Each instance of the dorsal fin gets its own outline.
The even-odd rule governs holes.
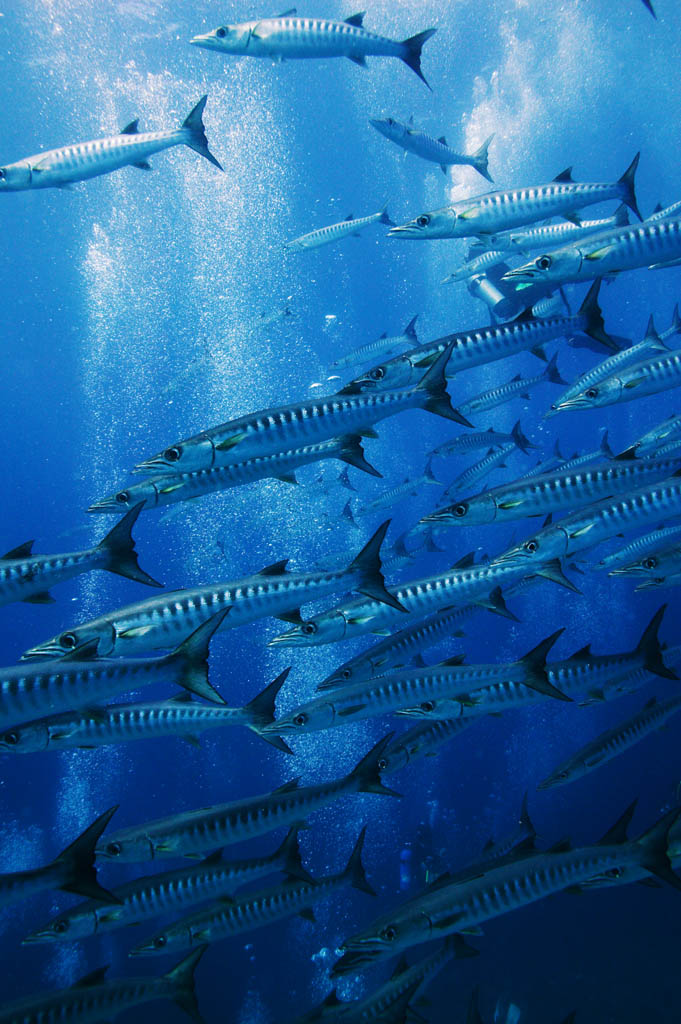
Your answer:
[[[87,988],[104,983],[108,969],[108,965],[96,969],[77,980],[71,987],[73,989]]]
[[[625,843],[627,840],[627,830],[636,808],[637,800],[634,800],[626,809],[614,824],[602,837],[596,845],[612,845]]]
[[[334,1007],[340,1005],[340,1001],[337,996],[336,989],[333,989],[325,999],[322,1004],[323,1007],[326,1008]]]
[[[297,14],[297,9],[294,7],[280,13],[277,17],[279,18],[292,17]]]
[[[207,865],[205,866],[216,865],[222,862],[223,856],[223,849],[218,849],[209,855],[201,861],[201,865]]]
[[[27,557],[31,555],[34,542],[34,540],[30,540],[9,551],[0,558],[2,560],[18,559]]]
[[[586,646],[577,651],[572,655],[572,659],[586,660],[591,658],[592,656],[591,644],[587,644]]]
[[[272,791],[272,794],[279,794],[279,795],[295,791],[299,788],[300,780],[301,776],[293,779]]]
[[[459,666],[465,663],[465,654],[461,653],[454,656],[440,663],[442,667],[443,666]]]
[[[350,213],[344,218],[345,222],[353,221],[354,217],[353,213]]]
[[[644,706],[644,710],[647,710],[653,707],[657,704],[657,699],[654,695],[651,699],[646,702]]]
[[[446,146],[448,145],[447,142],[446,138],[444,136],[440,136],[437,141],[442,144]]]
[[[461,557],[451,568],[456,570],[469,568],[475,564],[475,552],[473,551]]]
[[[345,19],[345,23],[352,25],[356,27],[362,27],[363,23],[363,19],[365,15],[365,12],[359,12]]]
[[[285,559],[267,566],[260,570],[256,575],[265,576],[272,576],[279,575],[285,572],[288,561],[288,559]]]
[[[564,170],[554,177],[553,181],[556,182],[569,183],[573,183],[572,172],[572,166],[570,166]]]
[[[558,853],[569,852],[572,848],[571,842],[567,837],[557,842],[547,849],[546,853]]]
[[[133,135],[138,133],[138,118],[129,123],[121,129],[120,134]]]

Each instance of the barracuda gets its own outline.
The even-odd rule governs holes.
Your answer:
[[[265,732],[305,734],[391,713],[417,702],[468,695],[472,691],[489,685],[498,680],[522,682],[527,687],[556,698],[568,700],[559,690],[549,684],[546,672],[546,655],[561,634],[561,629],[543,641],[521,659],[509,664],[463,665],[461,655],[439,665],[420,669],[410,669],[344,687],[295,708],[285,716],[280,716],[273,725],[266,727]]]
[[[585,238],[598,232],[629,225],[627,206],[623,203],[612,217],[590,220],[575,217],[575,221],[568,221],[512,231],[486,237],[473,245],[474,252],[478,245],[503,250],[506,255],[510,251],[523,252],[555,246]]]
[[[642,581],[636,586],[636,591],[667,585],[669,580],[677,576],[681,571],[681,544],[677,538],[675,542],[661,549],[656,554],[648,554],[643,558],[623,566],[610,570],[609,575],[633,577]]]
[[[262,728],[274,721],[275,699],[288,674],[288,668],[244,707],[213,707],[194,701],[191,694],[182,694],[168,701],[149,703],[119,704],[106,707],[87,707],[81,711],[54,715],[16,727],[0,735],[0,751],[4,753],[23,754],[45,751],[59,751],[72,748],[89,748],[168,736],[179,737],[198,745],[198,735],[207,730],[232,726],[246,726],[280,750],[291,753],[286,744],[276,736],[262,734]]]
[[[617,198],[625,204],[640,218],[634,190],[634,180],[639,158],[638,153],[629,167],[619,180],[613,183],[574,183],[571,173],[572,168],[568,168],[549,183],[537,186],[491,192],[456,202],[439,210],[422,214],[406,224],[391,229],[389,236],[412,239],[453,238],[493,234],[555,216],[564,215],[589,205]]]
[[[643,267],[659,268],[678,265],[681,260],[681,218],[672,218],[626,226],[610,231],[599,232],[580,242],[560,247],[506,273],[502,281],[537,284],[553,287],[569,282],[587,281],[597,278]]]
[[[227,583],[209,585],[165,593],[157,598],[132,604],[78,626],[30,649],[23,658],[59,657],[97,640],[99,656],[120,656],[150,649],[169,647],[221,610],[231,609],[224,626],[231,628],[271,615],[298,622],[300,605],[321,597],[355,588],[360,592],[375,595],[380,602],[386,599],[395,610],[401,609],[393,595],[385,589],[381,570],[380,547],[389,525],[389,521],[380,526],[369,541],[347,568],[336,571],[297,574],[286,572],[286,560],[267,567],[256,575]]]
[[[506,261],[508,253],[491,249],[464,263],[453,272],[442,279],[441,284],[454,283],[462,283],[479,274],[483,274],[502,263]]]
[[[103,860],[123,862],[138,862],[182,856],[191,856],[265,834],[275,829],[301,823],[308,815],[345,795],[357,793],[374,793],[398,796],[381,783],[378,762],[391,738],[391,733],[372,748],[349,774],[329,782],[300,787],[298,778],[270,793],[171,816],[121,830],[105,838],[96,851]]]
[[[0,1024],[61,1024],[65,1021],[87,1024],[111,1020],[127,1010],[160,1000],[173,1001],[196,1022],[203,1024],[196,1000],[193,973],[206,947],[194,952],[165,974],[155,978],[128,977],[119,980],[105,981],[107,967],[100,968],[82,978],[69,988],[27,998],[0,1008]]]
[[[550,513],[570,511],[604,498],[658,481],[662,481],[681,471],[681,455],[671,459],[616,461],[586,468],[570,467],[539,475],[526,482],[521,481],[498,486],[429,514],[421,521],[446,526],[505,522],[535,516],[544,516]]]
[[[453,409],[446,390],[445,369],[452,350],[444,345],[440,355],[420,374],[421,378],[416,386],[371,395],[357,394],[350,396],[344,391],[329,398],[269,409],[228,422],[175,444],[136,467],[138,472],[185,472],[229,464],[293,449],[341,435],[356,433],[373,436],[372,424],[405,410],[420,408],[468,426],[468,422]]]
[[[629,492],[616,501],[609,499],[576,512],[557,523],[546,527],[537,534],[494,559],[492,564],[521,567],[527,572],[545,560],[559,559],[593,547],[619,534],[681,514],[681,471],[677,471],[670,479]]]
[[[614,552],[606,556],[597,564],[596,568],[609,571],[620,566],[628,566],[636,555],[641,556],[641,560],[648,556],[653,555],[669,546],[671,542],[675,541],[681,544],[681,525],[657,529],[638,538]]]
[[[379,767],[384,775],[398,771],[420,758],[434,756],[437,750],[467,728],[475,719],[460,716],[455,718],[431,721],[418,724],[392,740],[379,760]]]
[[[421,71],[421,51],[425,42],[435,34],[436,29],[429,29],[399,42],[363,29],[364,13],[358,13],[343,21],[297,17],[293,8],[280,16],[221,26],[211,32],[191,38],[191,45],[236,56],[265,57],[279,62],[294,59],[345,57],[364,67],[368,56],[386,56],[401,59],[430,88]]]
[[[185,473],[170,474],[142,481],[97,501],[87,509],[89,513],[113,512],[139,504],[145,510],[191,500],[216,491],[224,490],[267,478],[274,478],[289,483],[296,484],[295,470],[302,466],[328,459],[338,459],[373,476],[382,477],[366,460],[359,436],[350,435],[289,451],[250,459],[244,462]]]
[[[484,365],[529,350],[538,350],[548,341],[582,332],[587,334],[612,351],[615,346],[605,332],[598,297],[600,283],[596,282],[589,291],[577,315],[536,318],[528,311],[510,323],[449,335],[418,347],[381,365],[372,368],[342,389],[338,395],[355,395],[364,392],[377,392],[377,397],[384,391],[406,387],[417,381],[426,368],[449,351],[446,367],[447,378],[454,378],[457,373],[475,366]]]
[[[102,569],[149,586],[160,588],[160,584],[140,568],[131,531],[143,507],[140,502],[131,509],[99,544],[86,550],[55,555],[32,555],[33,541],[29,541],[10,551],[0,558],[0,605],[18,601],[39,604],[50,603],[54,600],[48,592],[52,586],[93,570]]]
[[[414,127],[412,123],[405,124],[389,117],[382,119],[369,119],[369,123],[382,135],[405,150],[414,154],[425,160],[438,164],[445,175],[448,166],[459,165],[471,166],[489,181],[493,181],[488,170],[488,148],[495,135],[490,135],[473,154],[458,154],[449,147],[443,135],[436,140],[421,130]]]
[[[481,448],[487,449],[491,446],[497,446],[512,442],[521,450],[525,452],[538,447],[525,438],[519,419],[509,433],[496,431],[492,428],[486,431],[462,434],[455,438],[440,445],[431,451],[431,455],[443,456],[456,455]]]
[[[496,449],[490,448],[486,455],[476,463],[468,467],[455,478],[442,495],[442,500],[450,500],[453,495],[471,493],[472,489],[482,480],[497,469],[506,468],[505,459],[517,450],[516,444],[512,442],[503,445]]]
[[[535,854],[503,864],[467,881],[435,884],[434,888],[373,922],[366,930],[346,940],[340,947],[346,952],[333,969],[334,975],[340,975],[394,956],[403,950],[427,941],[475,928],[484,922],[579,884],[588,879],[634,865],[641,867],[677,888],[681,888],[681,881],[674,875],[666,852],[668,832],[680,812],[675,810],[634,841],[626,841],[626,827],[633,813],[633,805],[596,845],[566,850],[562,844],[554,851]]]
[[[133,166],[145,170],[151,170],[147,159],[154,154],[178,145],[185,145],[201,155],[222,171],[221,165],[209,151],[202,116],[208,98],[204,94],[179,128],[160,131],[139,133],[137,120],[130,123],[117,135],[43,152],[0,167],[0,192],[50,188],[68,188],[71,183],[85,180],[109,173],[125,166]]]
[[[417,316],[414,316],[401,335],[389,337],[386,333],[375,341],[359,347],[333,361],[330,366],[334,369],[339,369],[357,363],[365,363],[376,356],[391,354],[397,349],[406,347],[410,348],[419,345],[415,327]]]
[[[115,897],[98,883],[94,864],[97,841],[117,809],[116,805],[97,818],[88,828],[52,861],[46,865],[22,871],[0,874],[0,907],[5,907],[47,890],[55,889],[86,896],[100,903],[115,902]]]
[[[241,899],[229,900],[179,920],[132,950],[129,956],[156,956],[214,942],[231,936],[245,933],[297,914],[314,921],[313,906],[333,893],[349,885],[372,896],[376,895],[367,879],[361,858],[366,828],[361,831],[346,867],[342,872],[322,878],[302,880],[291,879],[282,884],[245,895]]]
[[[185,910],[200,903],[230,895],[243,886],[275,872],[282,871],[293,877],[309,880],[309,876],[302,864],[298,842],[298,828],[294,826],[278,849],[269,855],[234,861],[223,861],[221,850],[196,865],[137,879],[117,887],[111,894],[117,903],[106,906],[90,901],[61,913],[25,938],[22,944],[37,944],[79,940],[148,921],[165,914]]]
[[[681,439],[681,415],[676,414],[669,417],[664,421],[648,431],[632,445],[620,454],[620,458],[631,456],[644,458],[651,455],[659,456],[659,449],[664,445],[674,443],[678,444]]]
[[[681,696],[677,696],[659,703],[653,698],[647,702],[643,710],[612,728],[605,731],[570,757],[551,772],[549,776],[538,784],[538,789],[547,789],[575,781],[628,750],[652,732],[662,728],[669,719],[681,709]]]
[[[485,412],[498,407],[520,396],[525,399],[529,399],[531,390],[544,383],[550,383],[560,385],[566,385],[565,381],[560,374],[557,363],[557,354],[554,354],[547,366],[541,373],[531,376],[523,376],[519,374],[505,384],[486,391],[459,405],[459,412],[467,417],[473,417],[476,413]],[[529,447],[538,447],[531,444]]]
[[[681,382],[681,352],[674,351],[661,355],[656,355],[627,366],[618,372],[590,385],[584,390],[569,399],[562,399],[557,405],[556,412],[587,408],[598,408],[610,405],[626,403],[650,395],[658,394],[677,387]]]
[[[337,242],[347,237],[357,235],[364,228],[375,223],[393,226],[393,222],[388,214],[385,206],[379,212],[360,218],[354,218],[352,213],[343,221],[317,229],[296,238],[286,243],[285,248],[290,251],[306,251]]]
[[[210,683],[208,677],[208,657],[210,640],[221,624],[228,610],[213,615],[168,655],[133,659],[99,660],[98,639],[87,641],[58,661],[32,663],[28,662],[0,670],[0,729],[4,731],[15,725],[63,711],[93,706],[114,696],[160,682],[170,682],[205,699],[224,704],[223,699]]]
[[[363,505],[355,514],[365,516],[392,508],[401,501],[411,496],[417,497],[422,493],[425,486],[430,485],[442,489],[444,485],[434,476],[431,464],[433,460],[429,458],[423,474],[418,477],[411,478],[407,477],[402,483],[385,491],[376,498]]]

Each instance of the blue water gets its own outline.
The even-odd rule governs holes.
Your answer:
[[[572,163],[576,180],[615,180],[641,149],[637,191],[643,214],[679,198],[681,32],[674,0],[656,0],[657,23],[638,0],[460,0],[456,4],[374,2],[365,25],[395,39],[437,25],[422,60],[433,94],[398,60],[372,59],[366,71],[345,60],[277,64],[229,58],[188,47],[191,35],[262,13],[242,4],[75,0],[13,1],[0,16],[2,161],[110,133],[139,115],[142,130],[178,124],[205,91],[207,135],[225,174],[182,148],[153,157],[151,174],[128,168],[65,192],[54,190],[3,196],[0,246],[2,538],[7,550],[34,536],[38,552],[76,550],[100,539],[113,520],[83,512],[94,499],[123,484],[130,466],[175,440],[237,415],[305,397],[337,356],[386,332],[396,335],[417,312],[421,340],[489,321],[485,309],[461,287],[438,284],[464,258],[464,242],[394,242],[375,226],[333,248],[287,255],[284,241],[347,216],[371,214],[386,202],[397,223],[487,187],[471,168],[441,169],[407,156],[369,128],[368,116],[408,118],[461,151],[472,151],[494,131],[489,167],[499,187],[544,182]],[[362,824],[368,823],[365,863],[384,909],[423,884],[422,861],[453,868],[476,856],[488,837],[512,830],[525,789],[541,840],[593,841],[638,797],[634,830],[642,830],[675,801],[680,772],[678,720],[611,764],[566,788],[536,793],[536,783],[582,742],[675,686],[658,679],[630,698],[588,709],[547,704],[480,723],[438,754],[390,779],[405,799],[357,795],[315,815],[302,839],[306,861],[316,874],[340,869]],[[491,1021],[497,999],[519,1005],[522,1023],[559,1022],[574,1008],[581,1022],[677,1022],[681,1016],[677,954],[681,933],[678,893],[634,886],[577,896],[561,895],[485,925],[478,959],[450,965],[432,984],[424,1014],[434,1023],[464,1020],[469,992],[479,983],[484,1021]],[[267,790],[299,774],[307,781],[343,774],[388,726],[377,721],[300,739],[289,759],[246,731],[214,732],[196,749],[177,739],[8,760],[1,767],[0,869],[10,871],[48,861],[103,809],[118,802],[115,827]],[[357,531],[339,515],[348,493],[331,487],[336,469],[302,470],[299,488],[272,480],[187,505],[165,523],[150,512],[134,528],[142,566],[171,588],[243,576],[284,557],[301,571],[324,553],[360,547],[380,518]],[[198,1001],[207,1024],[288,1021],[325,996],[337,944],[374,918],[379,904],[352,890],[319,905],[316,925],[297,919],[210,947],[197,970]],[[482,614],[472,621],[463,644],[469,662],[513,660],[561,625],[567,628],[554,653],[561,658],[591,641],[596,652],[630,648],[662,599],[670,601],[662,636],[677,643],[680,601],[676,592],[634,594],[631,582],[587,575],[581,597],[548,584],[511,603],[521,624]],[[172,963],[127,960],[139,930],[62,946],[20,947],[22,937],[75,899],[48,892],[0,915],[2,1001],[69,983],[105,962],[115,976],[167,969]],[[290,663],[294,667],[280,703],[284,710],[311,696],[318,681],[363,644],[289,652],[265,647],[281,624],[265,619],[214,640],[211,677],[231,704],[243,704]],[[549,453],[558,437],[565,454],[596,448],[604,424],[617,451],[679,407],[674,392],[615,409],[541,420],[554,392],[544,385],[529,404],[503,407],[476,425],[509,430],[522,409],[523,429]],[[5,664],[65,627],[149,594],[136,584],[97,572],[57,587],[55,605],[16,604],[0,609],[0,653]],[[631,273],[601,291],[607,329],[639,340],[651,311],[664,329],[681,294],[679,270]],[[383,422],[366,452],[390,486],[422,471],[426,451],[453,433],[449,424],[421,411]],[[508,546],[512,529],[490,527],[450,532],[448,552],[418,561],[401,579],[442,570],[473,548],[496,554]],[[454,401],[541,365],[530,353],[468,373],[450,387]],[[181,1021],[183,1012],[167,1003],[129,1012],[126,1021]],[[560,370],[570,380],[597,357],[561,344]],[[387,976],[385,966],[341,982],[341,996],[358,995]],[[428,509],[429,494],[395,510],[396,534]],[[342,19],[353,9],[321,0],[302,13]],[[362,498],[376,497],[383,484],[350,470]],[[516,476],[533,463],[517,454],[493,482]],[[400,852],[412,847],[410,887],[400,889]],[[135,873],[106,865],[99,874],[108,887]],[[233,853],[272,850],[276,836]],[[445,657],[462,646],[453,640],[433,653]],[[441,471],[453,477],[465,464],[460,460]],[[287,304],[294,318],[275,318]]]

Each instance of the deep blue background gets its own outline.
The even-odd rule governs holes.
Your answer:
[[[298,255],[283,252],[285,240],[347,216],[372,213],[386,201],[396,222],[487,187],[469,167],[449,172],[407,157],[369,127],[368,116],[408,117],[455,148],[472,150],[494,131],[489,167],[499,187],[543,182],[571,163],[577,180],[616,179],[640,148],[638,195],[643,214],[678,198],[680,33],[675,0],[656,0],[657,24],[637,0],[461,0],[455,4],[375,2],[365,25],[397,39],[434,25],[439,33],[425,46],[423,66],[432,94],[398,61],[376,59],[365,72],[348,61],[284,63],[227,59],[189,47],[186,40],[219,24],[277,11],[202,2],[55,0],[47,5],[15,0],[0,19],[1,157],[6,163],[47,148],[111,133],[138,115],[141,129],[174,126],[207,90],[206,130],[224,176],[186,149],[153,157],[153,174],[127,169],[73,189],[3,196],[0,243],[2,536],[7,549],[35,536],[37,552],[77,549],[101,537],[113,520],[85,516],[87,504],[125,481],[127,469],[168,442],[247,411],[302,398],[337,356],[386,332],[398,333],[416,312],[422,340],[488,320],[462,285],[439,287],[466,251],[463,242],[412,243],[387,240],[377,227],[334,248]],[[548,705],[479,723],[450,747],[394,780],[405,800],[358,796],[315,816],[302,842],[316,872],[340,869],[363,822],[368,822],[366,865],[386,907],[399,898],[399,856],[423,822],[431,829],[422,849],[451,867],[476,856],[487,837],[511,830],[525,788],[541,839],[595,840],[635,795],[640,797],[635,826],[642,829],[673,801],[680,774],[678,722],[612,764],[567,788],[535,793],[536,783],[572,748],[670,687],[661,681],[614,705],[587,709]],[[577,1007],[579,1022],[678,1021],[679,894],[633,887],[575,897],[563,895],[487,925],[479,959],[447,968],[430,990],[432,1021],[463,1021],[470,988],[480,983],[484,1015],[491,1021],[497,998],[517,1002],[527,1023],[557,1021]],[[290,760],[241,730],[208,735],[199,751],[178,740],[5,761],[0,772],[0,867],[10,871],[48,860],[105,807],[120,802],[116,826],[269,789],[300,773],[307,780],[346,772],[387,725],[378,722],[311,736]],[[380,518],[357,531],[338,518],[348,492],[319,484],[313,469],[302,472],[300,488],[269,481],[188,506],[167,521],[144,515],[135,530],[143,566],[170,587],[238,577],[288,555],[300,570],[328,551],[358,548]],[[210,948],[197,972],[200,1005],[207,1022],[287,1021],[325,995],[334,946],[376,912],[367,897],[344,893],[319,907],[317,926],[298,920]],[[470,622],[464,644],[469,660],[512,660],[561,625],[567,628],[555,654],[563,657],[590,641],[598,653],[633,646],[661,596],[634,594],[630,583],[587,575],[580,598],[547,584],[512,603],[521,626],[482,613]],[[101,963],[112,963],[112,974],[152,972],[164,965],[126,960],[137,931],[76,946],[20,948],[20,938],[71,899],[49,893],[0,916],[3,999],[68,983]],[[281,627],[267,620],[220,636],[213,645],[212,678],[232,704],[244,703],[289,663],[294,665],[281,706],[302,700],[352,647],[274,653],[264,645]],[[515,402],[475,424],[509,430],[521,411],[525,430],[549,452],[557,436],[566,454],[596,447],[604,424],[617,450],[678,407],[673,393],[622,408],[540,420],[551,394],[543,385],[527,409]],[[53,606],[14,605],[0,609],[0,649],[4,662],[70,624],[148,594],[145,589],[103,573],[59,586]],[[666,328],[679,293],[679,270],[628,275],[603,291],[608,329],[639,340],[650,312]],[[413,411],[383,424],[366,451],[391,485],[422,472],[425,452],[452,433],[447,423]],[[402,578],[443,569],[474,546],[494,554],[506,547],[512,531],[492,527],[451,533],[448,552],[419,563]],[[451,386],[454,401],[540,365],[530,354],[468,374]],[[560,369],[570,379],[596,357],[564,346]],[[355,10],[322,0],[299,13],[344,18]],[[662,634],[677,643],[679,597],[664,592],[670,603]],[[403,527],[428,507],[429,493],[395,513]],[[365,500],[380,493],[381,484],[350,471]],[[290,322],[261,325],[288,303],[296,317]],[[459,462],[437,467],[446,483],[464,467]],[[531,464],[518,455],[509,464],[509,478]],[[181,1011],[157,1005],[153,1012],[179,1022]],[[124,875],[106,867],[100,875],[109,887]],[[252,848],[271,850],[276,835]],[[126,1019],[150,1019],[144,1008]],[[343,995],[362,989],[345,981]]]

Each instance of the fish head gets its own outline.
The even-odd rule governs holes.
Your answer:
[[[681,551],[674,549],[674,553],[666,557],[662,554],[650,554],[632,563],[610,570],[609,575],[635,577],[641,578],[643,582],[637,589],[654,586],[658,586],[664,583],[666,577],[672,573],[677,573],[681,567]]]
[[[48,749],[50,742],[50,734],[48,725],[40,720],[15,727],[0,735],[0,753],[30,753],[42,751]]]
[[[212,467],[215,463],[218,446],[209,435],[199,434],[192,438],[175,443],[152,457],[135,466],[133,472],[137,473],[164,472],[190,472]],[[227,450],[227,439],[224,440],[224,446],[223,450]]]
[[[513,285],[557,285],[564,281],[572,280],[577,276],[582,265],[582,256],[577,248],[567,248],[549,253],[542,254],[522,266],[508,271],[500,279]]]
[[[333,703],[329,700],[320,699],[294,709],[288,714],[280,717],[261,730],[262,735],[303,734],[328,728],[334,724],[335,712]]]
[[[347,624],[342,613],[331,610],[293,627],[269,641],[268,646],[280,646],[284,647],[293,646],[311,646],[339,641],[345,637]]]
[[[116,833],[108,837],[104,836],[96,846],[96,857],[102,860],[125,863],[130,862],[144,862],[154,858],[155,854],[154,841],[141,830],[131,829],[129,831]],[[182,855],[178,852],[178,856]]]
[[[569,411],[574,409],[595,408],[615,403],[619,400],[623,392],[623,382],[620,378],[612,376],[591,385],[576,395],[566,400],[557,402],[555,406],[550,406],[553,412]]]
[[[391,958],[404,949],[436,937],[432,932],[432,924],[430,918],[418,908],[418,897],[400,912],[396,910],[377,919],[364,931],[353,936],[340,945],[343,955],[333,968],[333,975],[355,972],[359,967]]]
[[[105,657],[113,653],[115,649],[116,634],[114,625],[103,617],[65,631],[44,642],[29,649],[20,657],[22,661],[37,659],[58,659],[68,655],[77,661],[77,652],[83,648],[96,649],[96,657]],[[89,654],[84,660],[89,660],[95,655]]]
[[[406,224],[392,227],[388,233],[389,236],[405,239],[429,239],[457,237],[475,233],[473,229],[463,224],[459,225],[459,215],[452,205],[435,211],[424,212]]]
[[[7,191],[23,190],[29,188],[32,182],[32,169],[30,164],[26,161],[22,161],[13,164],[0,167],[0,192]]]
[[[284,246],[285,251],[294,252],[301,252],[306,250],[307,246],[302,238],[298,238],[292,240],[285,243]]]
[[[22,944],[41,944],[65,941],[73,941],[87,937],[94,932],[96,925],[96,910],[92,910],[79,913],[62,913],[28,935],[22,940]]]
[[[195,943],[191,927],[179,924],[175,926],[170,926],[163,931],[156,934],[130,950],[128,955],[132,957],[139,957],[160,956],[187,950]]]
[[[403,138],[407,130],[405,125],[395,120],[391,117],[371,119],[369,119],[369,123],[381,134],[385,137],[393,141],[398,141]]]
[[[128,511],[141,502],[146,506],[147,500],[153,492],[152,482],[144,482],[144,483],[127,488],[97,500],[87,509],[87,513],[119,513]]]
[[[569,770],[566,766],[562,766],[549,774],[544,780],[537,784],[537,789],[542,790],[547,789],[566,784],[574,779],[578,776]]]
[[[373,367],[352,381],[337,393],[341,395],[350,395],[373,391],[394,390],[409,386],[413,382],[418,381],[420,374],[416,371],[414,362],[407,355],[388,360],[384,363]]]
[[[317,686],[317,690],[329,690],[341,687],[370,678],[373,673],[371,668],[364,665],[355,667],[351,664],[345,664],[338,668]]]
[[[489,564],[493,566],[501,565],[511,567],[521,568],[529,572],[540,567],[542,563],[565,553],[564,551],[556,552],[548,540],[545,541],[544,530],[531,537],[500,555]]]
[[[430,513],[421,520],[421,522],[443,525],[463,525],[468,526],[495,522],[497,511],[497,506],[492,496],[486,492],[466,500],[462,500]]]
[[[255,23],[243,23],[241,24],[223,25],[207,33],[195,36],[190,40],[190,44],[201,48],[239,55],[247,54],[252,39],[256,38],[254,33]]]

